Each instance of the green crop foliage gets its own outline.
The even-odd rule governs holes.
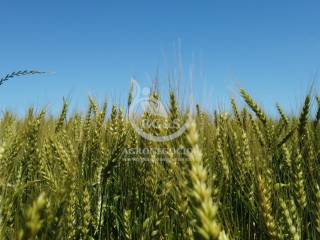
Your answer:
[[[9,112],[3,113],[0,123],[0,239],[98,239],[258,239],[320,239],[320,145],[319,110],[314,114],[311,110],[311,96],[307,96],[298,116],[288,116],[279,105],[275,106],[279,114],[278,119],[269,117],[245,90],[240,90],[245,108],[238,107],[235,100],[231,100],[232,114],[216,111],[212,114],[206,112],[199,106],[185,132],[177,138],[166,142],[153,142],[145,139],[138,134],[129,122],[126,109],[121,106],[100,104],[90,97],[87,113],[68,113],[68,103],[64,100],[61,112],[57,117],[49,117],[45,110],[38,112],[31,108],[25,117],[18,117]],[[149,131],[155,135],[171,134],[179,128],[176,124],[186,122],[188,112],[180,107],[174,92],[169,91],[168,117],[162,116],[159,129],[153,125]],[[154,119],[150,114],[141,113],[135,118]],[[129,107],[134,99],[131,90],[125,107]],[[150,149],[149,153],[131,151],[141,149]],[[175,127],[168,130],[164,126],[173,123]],[[173,152],[178,148],[188,151]],[[152,151],[160,148],[165,152]],[[151,93],[155,96],[160,100],[159,94]],[[10,75],[1,81],[11,79]],[[320,104],[317,97],[315,103]]]

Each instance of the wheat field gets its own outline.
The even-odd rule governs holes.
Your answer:
[[[90,97],[87,112],[83,114],[78,112],[72,114],[68,112],[68,102],[64,102],[59,117],[51,117],[45,110],[37,111],[30,108],[26,117],[18,117],[9,112],[4,113],[0,122],[0,239],[202,239],[320,239],[320,154],[319,150],[320,128],[320,100],[308,94],[298,116],[289,116],[277,104],[278,118],[269,118],[244,89],[240,89],[240,94],[246,106],[240,109],[233,98],[230,102],[233,111],[229,113],[216,112],[209,114],[198,105],[186,132],[174,140],[165,142],[152,142],[141,137],[129,123],[126,109],[133,99],[130,93],[126,108],[104,103],[100,104]],[[181,109],[175,94],[169,93],[169,116],[164,120],[169,123],[176,119],[183,121],[186,117],[186,111]],[[156,128],[148,130],[156,134],[164,133],[167,129]],[[148,153],[136,152],[133,157],[132,149],[149,149]],[[313,99],[317,108],[316,114],[311,111],[311,103]],[[147,114],[142,114],[140,118],[153,118]],[[188,151],[171,151],[180,148]],[[162,153],[152,150],[162,148]],[[160,97],[154,92],[152,97]]]

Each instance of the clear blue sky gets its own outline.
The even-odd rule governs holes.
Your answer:
[[[229,97],[236,94],[239,87],[244,87],[265,107],[266,111],[271,111],[275,102],[280,102],[288,111],[298,107],[320,68],[320,1],[287,1],[283,0],[253,1],[238,0],[204,1],[105,1],[62,0],[48,1],[38,0],[22,1],[2,0],[0,6],[0,75],[22,69],[36,69],[55,72],[55,74],[37,77],[17,78],[0,87],[0,110],[9,109],[22,114],[30,104],[36,107],[46,106],[55,114],[61,105],[63,96],[71,99],[72,108],[83,109],[86,105],[88,95],[94,96],[101,102],[105,97],[113,101],[125,103],[131,75],[136,76],[142,86],[150,85],[151,80],[146,75],[155,76],[159,67],[161,88],[168,88],[167,73],[177,66],[176,53],[180,41],[182,48],[181,52],[183,65],[186,72],[194,63],[194,92],[198,101],[210,108],[220,105],[227,105]],[[186,73],[181,84],[191,85]]]

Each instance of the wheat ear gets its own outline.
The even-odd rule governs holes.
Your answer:
[[[196,229],[197,230],[196,237],[198,239],[220,239],[227,238],[225,234],[221,229],[217,220],[217,212],[218,208],[217,204],[214,204],[211,197],[211,191],[207,185],[207,172],[203,165],[202,158],[202,153],[199,147],[198,142],[199,138],[198,134],[196,130],[196,125],[194,121],[189,125],[189,132],[187,138],[192,148],[189,155],[190,165],[189,175],[191,184],[190,191],[189,193],[192,207],[197,218],[197,222]]]

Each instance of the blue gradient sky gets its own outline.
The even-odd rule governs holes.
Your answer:
[[[38,108],[45,106],[54,114],[60,109],[63,97],[70,99],[73,109],[84,109],[87,103],[87,96],[91,95],[101,101],[107,98],[111,101],[125,103],[130,81],[130,77],[134,75],[142,86],[148,86],[159,69],[160,85],[164,92],[168,87],[167,74],[179,66],[176,54],[180,52],[185,74],[181,82],[182,88],[191,84],[187,73],[191,64],[194,66],[193,91],[197,101],[209,108],[228,105],[229,96],[237,96],[238,87],[244,87],[268,112],[272,112],[275,102],[280,102],[287,111],[297,111],[313,80],[317,78],[320,65],[320,1],[244,1],[213,1],[104,1],[62,0],[48,1],[38,0],[22,1],[2,0],[0,6],[0,74],[4,75],[9,72],[22,69],[36,69],[56,72],[47,76],[17,78],[0,87],[0,110],[9,109],[22,114],[30,104]]]

